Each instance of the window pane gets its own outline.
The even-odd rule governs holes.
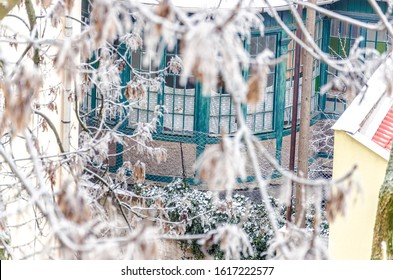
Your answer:
[[[386,31],[382,31],[377,33],[378,35],[378,41],[381,42],[386,42],[387,40],[387,35]]]
[[[338,35],[340,31],[340,24],[339,20],[335,19],[334,18],[331,22],[331,36],[334,37],[338,37]]]
[[[375,41],[376,37],[376,31],[372,30],[368,30],[367,33],[367,40],[370,41]]]
[[[354,26],[354,24],[352,27],[351,38],[355,39],[359,37],[360,35],[360,28],[358,26]]]
[[[348,38],[349,36],[349,24],[344,22],[341,23],[341,28],[340,35],[341,37]]]

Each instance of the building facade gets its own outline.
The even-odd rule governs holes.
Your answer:
[[[225,86],[219,85],[209,98],[202,95],[201,85],[191,77],[187,85],[181,85],[179,74],[167,73],[162,77],[165,81],[159,86],[148,87],[145,99],[132,108],[129,119],[119,128],[126,134],[132,134],[136,122],[149,122],[153,118],[156,105],[166,106],[166,112],[161,119],[154,137],[158,144],[168,149],[168,156],[172,166],[158,166],[146,159],[148,179],[162,181],[170,181],[174,177],[185,177],[191,181],[194,177],[193,164],[206,147],[218,143],[222,130],[230,134],[236,132],[237,124],[231,97],[225,90]],[[286,56],[285,60],[270,69],[264,101],[257,105],[255,109],[251,106],[244,106],[244,112],[248,126],[260,140],[264,141],[269,150],[284,167],[288,167],[289,138],[293,105],[294,71],[296,63],[294,59],[295,44],[267,12],[261,12],[265,26],[265,33],[262,37],[258,31],[252,31],[251,39],[244,42],[244,46],[252,57],[268,47],[276,57]],[[382,53],[390,48],[387,32],[378,32],[364,29],[318,14],[316,24],[315,41],[324,52],[338,58],[347,56],[351,47],[360,35],[366,39],[360,43],[361,47],[375,48]],[[329,82],[337,72],[315,59],[313,66],[313,92],[311,102],[312,125],[326,119],[336,119],[346,109],[347,99],[342,95],[332,95],[319,92],[322,86]],[[155,76],[154,70],[164,69],[173,56],[180,56],[180,44],[172,51],[165,50],[162,56],[162,62],[158,69],[150,65],[146,67],[141,63],[147,53],[142,49],[131,53],[124,44],[115,46],[130,66],[126,65],[122,75],[123,86],[133,79],[133,71]],[[341,1],[321,1],[320,6],[343,15],[347,15],[365,22],[377,22],[378,18],[365,0],[343,0]],[[125,146],[117,144],[116,151],[118,155],[110,160],[111,170],[115,171],[126,160],[134,161],[132,153],[121,153]],[[93,89],[86,98],[82,110],[93,111],[100,103],[100,97]],[[290,29],[295,31],[296,25],[290,11],[284,6],[279,9],[280,16]],[[333,156],[329,151],[320,150],[310,155],[310,163]],[[82,1],[82,17],[87,23],[89,18],[89,6],[87,1]],[[275,171],[266,165],[265,176],[271,176]],[[247,70],[243,72],[245,79],[250,78],[251,73]],[[386,10],[386,3],[380,2],[381,7]],[[92,120],[98,116],[90,115]],[[301,116],[298,111],[298,121]],[[302,83],[300,79],[300,93]],[[248,179],[252,180],[252,173]]]

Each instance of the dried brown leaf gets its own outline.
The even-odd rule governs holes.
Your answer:
[[[41,6],[45,9],[50,8],[48,7],[52,4],[52,0],[41,0],[40,3],[41,1]],[[38,3],[38,0],[37,1]]]
[[[248,84],[249,88],[248,87],[247,98],[247,103],[252,105],[255,106],[262,100],[262,94],[261,87],[259,79],[257,75],[255,75],[249,80]]]
[[[133,168],[133,178],[135,182],[135,183],[140,184],[144,183],[145,179],[145,163],[141,162],[138,160],[135,164]]]
[[[201,72],[199,68],[200,66],[200,62],[196,62],[193,67],[191,72],[192,72],[193,77],[197,80],[199,81],[203,81],[204,80],[204,76],[203,72]]]
[[[74,5],[74,0],[64,0],[66,7],[68,11],[71,11]]]
[[[155,14],[163,18],[167,18],[170,16],[171,12],[171,8],[167,1],[162,1],[156,8],[155,10]],[[161,33],[162,29],[162,25],[161,23],[157,23],[156,26],[157,32],[160,33]]]
[[[46,120],[44,118],[41,124],[42,132],[47,132],[48,130],[48,124]]]

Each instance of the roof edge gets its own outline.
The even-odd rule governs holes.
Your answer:
[[[393,68],[393,61],[392,54],[389,54],[385,61],[377,68],[368,81],[366,86],[364,88],[362,93],[357,95],[349,106],[333,126],[332,129],[345,131],[353,134],[360,129],[362,124],[369,114],[385,94],[386,88],[387,87],[386,82],[384,82],[385,75],[385,71],[386,67]]]
[[[359,132],[354,133],[356,134],[347,133],[347,135],[348,135],[367,148],[387,161],[389,161],[390,153],[390,152],[379,145],[366,136]]]
[[[233,9],[237,5],[239,0],[186,0],[188,1],[180,0],[172,0],[172,3],[177,7],[187,12],[195,12],[199,10],[210,9]],[[267,5],[264,0],[244,0],[240,2],[247,2],[247,4],[243,4],[243,8],[253,8],[257,9],[261,12],[267,12],[269,9]],[[266,0],[279,11],[288,10],[290,5],[284,0]],[[137,0],[143,4],[153,6],[159,4],[160,0]],[[321,0],[316,4],[321,5],[326,5],[334,3],[341,0]]]

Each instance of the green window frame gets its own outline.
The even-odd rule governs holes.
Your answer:
[[[224,87],[220,86],[217,90],[217,92],[212,92],[210,99],[209,124],[209,135],[213,136],[221,134],[223,132],[230,134],[236,133],[237,129],[237,121],[236,114],[231,95],[225,91]]]
[[[255,106],[251,105],[247,105],[246,121],[248,128],[255,133],[262,133],[272,131],[274,130],[274,99],[276,83],[275,84],[276,66],[270,68],[268,75],[267,87],[264,93],[263,101]],[[262,38],[259,33],[253,33],[250,41],[247,46],[251,57],[254,58],[266,48],[270,49],[277,58],[278,37],[278,33],[265,34]],[[253,75],[249,71],[248,76],[249,80]]]
[[[163,117],[162,132],[168,134],[176,134],[191,135],[195,129],[194,127],[195,121],[195,108],[196,86],[191,76],[185,85],[181,85],[180,80],[180,74],[176,74],[166,71],[165,78],[165,84],[164,82],[162,91],[163,95],[163,101],[162,105],[164,105],[166,111]],[[180,56],[179,42],[175,47],[173,51],[166,50],[164,56],[164,65],[167,66],[171,59]]]
[[[293,98],[294,88],[295,57],[296,45],[292,39],[288,46],[288,58],[286,80],[286,89],[284,111],[284,127],[287,128],[291,127],[292,123]],[[312,87],[311,104],[311,117],[316,117],[319,113],[318,101],[320,84],[320,75],[321,61],[313,59]],[[317,18],[316,26],[314,36],[314,40],[316,44],[320,47],[322,46],[322,41],[323,21],[321,17]],[[303,67],[303,56],[301,55],[299,90],[298,107],[301,102],[302,85]],[[300,119],[300,110],[298,110],[297,115],[297,123]]]
[[[130,100],[131,109],[128,124],[129,127],[133,129],[136,125],[136,123],[141,122],[146,123],[151,121],[154,117],[154,112],[156,107],[159,103],[158,101],[158,97],[161,91],[161,85],[147,85],[145,95],[137,100]],[[127,76],[124,82],[132,81],[134,78],[141,79],[147,78],[152,79],[158,77],[159,73],[159,68],[153,65],[150,58],[146,58],[148,55],[144,49],[141,49],[133,52],[126,51],[126,57],[130,64],[133,69],[128,68]],[[148,62],[148,65],[144,65],[145,58]]]
[[[292,122],[293,98],[294,83],[295,63],[295,44],[293,40],[292,39],[288,45],[287,67],[286,76],[286,90],[285,94],[284,115],[284,127],[290,127]],[[300,112],[298,112],[298,119],[300,116]],[[298,103],[299,105],[300,103],[300,97]]]
[[[361,43],[360,47],[365,47],[378,50],[381,53],[385,52],[390,49],[389,41],[389,37],[386,31],[379,31],[379,32],[358,27],[341,21],[337,19],[331,19],[331,27],[329,43],[329,51],[331,55],[338,58],[342,57],[345,58],[359,36],[363,36],[365,40]],[[347,107],[345,96],[336,96],[328,95],[326,99],[326,104],[325,111],[327,112],[342,113]],[[330,81],[339,73],[335,69],[328,67],[327,80]],[[375,22],[375,20],[369,19],[363,21],[368,23]],[[363,20],[362,19],[359,15],[359,20]]]

